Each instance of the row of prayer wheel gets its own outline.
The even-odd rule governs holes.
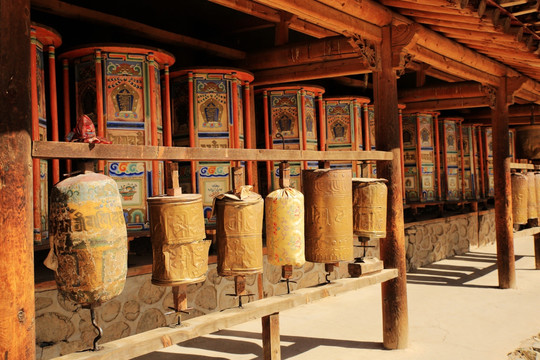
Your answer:
[[[540,210],[540,172],[533,173],[535,172],[530,171],[525,174],[521,173],[512,173],[511,177],[513,221],[515,225],[527,224],[529,220],[538,219]]]
[[[269,263],[276,265],[302,265],[306,260],[321,263],[333,263],[353,260],[353,233],[365,237],[384,237],[386,233],[386,214],[387,192],[384,180],[353,178],[349,169],[314,169],[302,171],[305,196],[298,190],[288,187],[274,191],[264,200],[248,186],[242,186],[237,192],[229,191],[216,197],[214,208],[217,220],[218,272],[221,276],[247,275],[262,272],[263,262],[263,216],[266,212],[266,233]],[[117,182],[105,175],[88,172],[64,180],[55,185],[51,194],[50,223],[53,242],[46,265],[55,271],[58,288],[62,295],[82,305],[94,307],[119,295],[124,286],[127,272],[127,235]],[[208,265],[208,251],[211,241],[205,239],[204,215],[202,197],[198,194],[182,194],[174,196],[161,196],[149,198],[153,261],[152,283],[162,286],[174,286],[205,281]]]

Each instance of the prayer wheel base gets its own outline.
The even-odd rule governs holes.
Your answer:
[[[375,258],[365,258],[361,260],[364,262],[350,263],[348,265],[348,270],[351,277],[355,278],[359,277],[363,275],[374,273],[382,270],[384,267],[383,261],[379,259]]]
[[[156,279],[152,278],[151,281],[152,284],[158,286],[176,286],[192,284],[196,283],[203,282],[206,280],[206,274],[202,276],[197,278],[191,279],[169,280],[164,280]]]

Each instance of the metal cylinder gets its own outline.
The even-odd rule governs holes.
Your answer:
[[[265,198],[266,232],[267,258],[269,263],[273,265],[280,266],[288,265],[301,266],[305,263],[304,228],[304,197],[302,193],[292,188],[286,188],[273,191]]]
[[[528,212],[527,210],[528,215],[528,219],[538,219],[537,199],[537,195],[535,178],[535,174],[532,172],[527,172],[528,186],[528,197],[527,204]]]
[[[316,169],[316,170],[303,170],[303,186],[305,198],[305,215],[306,257],[307,261],[323,263],[333,263],[341,261],[349,261],[353,259],[353,227],[352,204],[352,177],[351,170]]]
[[[230,193],[220,195],[216,198],[214,207],[217,225],[218,261],[217,271],[220,276],[226,276],[247,275],[262,272],[263,266],[262,239],[262,230],[264,207],[264,201],[260,195],[247,190],[251,186],[245,188],[240,196]]]
[[[387,188],[385,179],[361,178],[353,178],[353,225],[354,233],[359,236],[381,238],[386,237],[387,198]]]
[[[520,173],[512,173],[511,179],[512,197],[512,202],[513,224],[526,224],[528,219],[528,180],[526,176]]]
[[[51,255],[58,261],[53,260],[59,292],[71,300],[83,305],[98,305],[113,298],[121,293],[125,283],[127,271],[127,234],[120,196],[116,182],[104,174],[86,173],[62,181],[53,187],[51,194],[50,215],[50,227],[53,238]]]
[[[184,194],[176,196],[164,196],[148,198],[148,203],[153,254],[152,279],[153,284],[163,286],[174,286],[205,281],[208,268],[208,251],[211,241],[204,241],[205,235],[205,230],[202,203],[202,196],[198,194]]]

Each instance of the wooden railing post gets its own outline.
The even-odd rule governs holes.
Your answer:
[[[497,262],[498,271],[499,287],[503,289],[512,288],[516,288],[515,263],[513,237],[512,200],[510,173],[510,169],[508,123],[508,109],[506,87],[507,78],[503,76],[500,80],[499,87],[497,91],[495,108],[492,111],[492,130],[493,158],[495,213],[496,224]]]
[[[2,35],[0,39],[0,89],[0,152],[0,163],[2,167],[0,174],[0,227],[2,231],[2,245],[0,249],[0,281],[2,288],[0,295],[0,357],[7,359],[35,359],[35,321],[34,288],[32,198],[31,122],[30,51],[30,0],[0,0],[0,26]]]
[[[279,321],[279,313],[275,313],[261,318],[262,326],[263,354],[263,360],[280,360],[281,358],[280,344]]]
[[[385,268],[397,268],[399,273],[398,277],[382,284],[383,332],[383,346],[388,349],[401,349],[407,347],[408,341],[408,319],[406,277],[406,267],[402,191],[400,140],[402,135],[399,130],[397,83],[396,75],[392,62],[392,47],[391,26],[382,27],[383,39],[380,49],[381,70],[373,72],[374,86],[374,96],[376,123],[376,144],[378,150],[384,150],[393,152],[393,162],[377,162],[377,177],[388,179],[388,192],[387,237],[381,240],[380,251]]]

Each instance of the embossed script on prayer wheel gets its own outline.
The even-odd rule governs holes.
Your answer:
[[[201,282],[205,280],[208,267],[208,251],[211,241],[205,241],[205,232],[202,202],[202,196],[198,194],[183,194],[176,196],[164,196],[148,198],[152,246],[153,250],[152,283],[161,286],[174,286],[185,284]]]
[[[218,251],[218,264],[217,268],[219,276],[230,276],[254,274],[262,272],[263,264],[262,241],[262,230],[264,207],[264,201],[260,195],[250,191],[251,186],[243,186],[240,195],[229,193],[217,195],[213,209],[216,214]]]
[[[268,262],[273,265],[280,266],[288,265],[301,266],[305,263],[304,246],[304,197],[302,193],[295,189],[291,188],[285,188],[273,191],[265,198],[266,230],[266,235]]]
[[[527,202],[528,212],[528,219],[538,219],[537,199],[537,195],[535,179],[535,175],[532,171],[527,173],[528,185],[528,198]]]
[[[53,238],[51,253],[46,264],[55,270],[58,289],[62,295],[82,305],[98,305],[113,298],[121,293],[125,283],[127,271],[127,231],[122,209],[121,198],[115,181],[103,174],[87,173],[61,181],[52,189],[50,209],[50,227]]]
[[[353,227],[352,204],[352,175],[351,170],[316,169],[316,170],[303,170],[303,185],[305,200],[305,219],[306,261],[325,263],[333,263],[341,261],[349,261],[353,259]]]
[[[386,237],[387,198],[387,188],[385,179],[359,178],[353,178],[353,223],[354,233],[359,236],[366,237],[375,237],[379,238]]]
[[[511,178],[512,198],[513,224],[526,224],[528,219],[528,180],[526,176],[520,173],[512,173]]]

